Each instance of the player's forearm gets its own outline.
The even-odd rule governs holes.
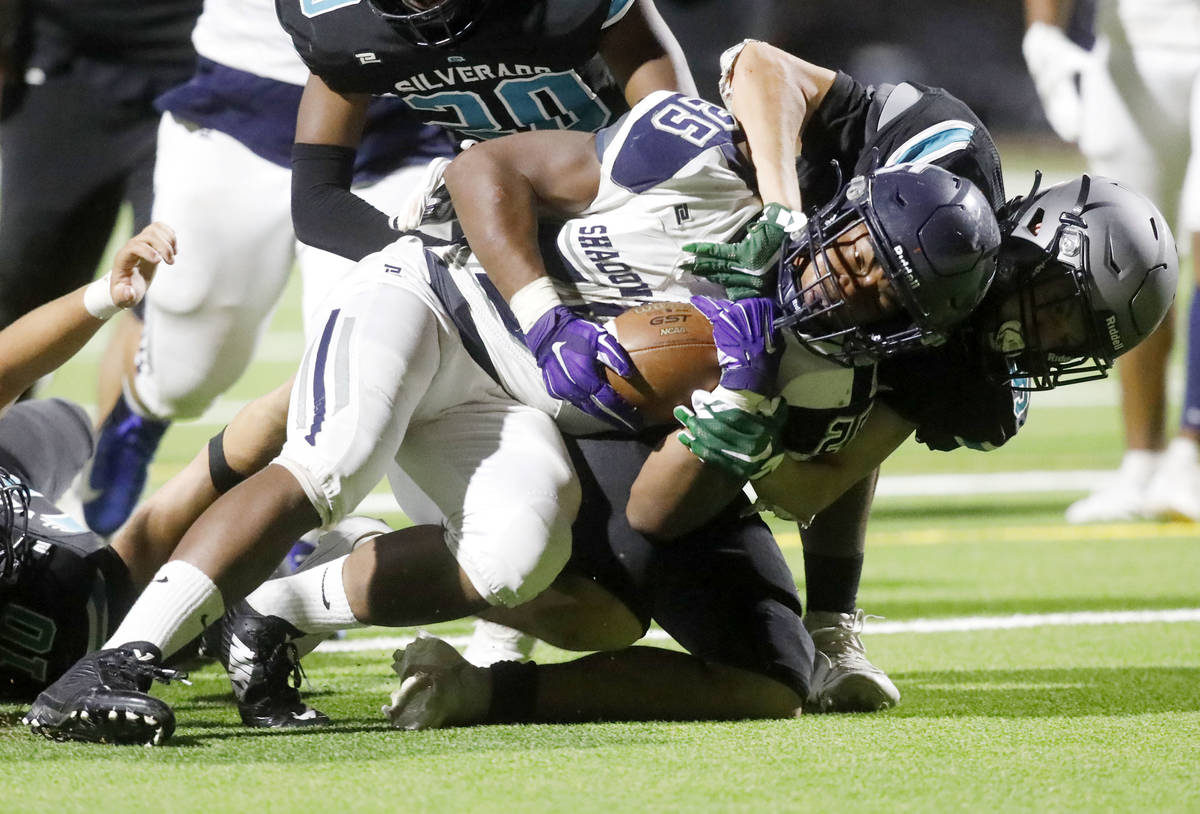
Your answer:
[[[704,463],[678,441],[675,432],[670,432],[658,449],[648,457],[631,488],[626,514],[632,528],[652,539],[674,539],[699,528],[715,516],[740,494],[742,483],[715,466]]]
[[[876,404],[863,427],[848,445],[837,453],[806,461],[786,457],[773,472],[754,482],[755,491],[764,504],[781,510],[803,522],[820,512],[875,469],[913,432],[915,426],[884,405]]]
[[[4,349],[0,361],[0,406],[7,406],[42,377],[56,369],[82,348],[105,321],[91,315],[84,306],[84,286],[26,314],[0,332],[0,348]]]
[[[330,145],[297,143],[293,148],[292,163],[291,209],[295,234],[301,242],[356,261],[386,246],[399,237],[399,233],[391,228],[389,217],[351,191],[353,173],[354,151],[349,148]]]
[[[796,210],[803,207],[795,168],[795,157],[799,153],[802,130],[808,118],[824,97],[835,76],[833,72],[806,62],[770,45],[755,42],[746,45],[732,68],[730,107],[745,134],[755,168],[760,196],[764,202],[778,202]]]
[[[446,170],[444,179],[461,226],[471,248],[504,298],[509,301],[515,293],[538,278],[546,276],[546,270],[537,242],[538,197],[528,176],[508,161],[497,142],[475,145],[457,157]]]

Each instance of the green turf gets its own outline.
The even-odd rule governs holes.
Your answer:
[[[894,677],[904,696],[899,708],[876,716],[806,716],[798,720],[710,724],[658,723],[473,728],[423,733],[390,732],[378,710],[394,683],[387,652],[315,654],[306,660],[313,702],[336,720],[328,731],[265,733],[238,727],[225,678],[210,666],[194,673],[195,686],[162,689],[179,714],[178,736],[162,749],[45,743],[17,725],[22,705],[0,705],[0,812],[372,811],[798,811],[1082,811],[1200,811],[1200,786],[1195,779],[1200,743],[1200,623],[1157,623],[931,633],[867,634],[870,656]],[[1200,527],[1147,523],[1079,530],[1061,524],[1070,493],[880,499],[872,523],[860,603],[889,620],[1200,607]],[[931,454],[907,443],[885,467],[886,474],[1111,468],[1120,456],[1117,411],[1111,406],[1065,406],[1052,398],[1035,401],[1029,425],[1013,443],[994,453]],[[274,386],[289,374],[288,348],[298,351],[298,286],[292,285],[274,322],[268,344],[274,359],[257,363],[229,396],[241,401]],[[1023,143],[1007,151],[1009,193],[1024,191],[1033,166],[1046,167],[1056,181],[1077,169],[1069,155],[1055,148]],[[172,427],[150,477],[158,485],[179,468],[220,425],[211,422]],[[100,340],[55,378],[50,391],[91,402]],[[800,571],[795,528],[776,523],[787,558]],[[570,655],[539,644],[534,656],[541,661],[563,660]],[[467,622],[436,626],[442,635],[466,634]],[[1110,382],[1087,391],[1102,399],[1116,392]]]

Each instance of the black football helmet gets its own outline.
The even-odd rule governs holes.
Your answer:
[[[31,497],[29,488],[4,468],[0,466],[0,587],[15,584],[28,553],[28,547],[25,543],[28,528],[29,505]]]
[[[423,9],[424,4],[415,4],[408,0],[367,0],[368,5],[381,17],[389,23],[398,34],[414,45],[425,47],[443,47],[455,44],[468,35],[490,0],[434,0]]]
[[[865,364],[906,351],[944,343],[948,330],[968,316],[982,299],[993,276],[1001,230],[984,194],[968,181],[932,164],[886,167],[852,178],[828,205],[810,214],[803,232],[785,240],[778,273],[778,300],[783,314],[776,326],[790,328],[805,347],[846,365]],[[805,296],[818,285],[827,285],[831,275],[824,269],[815,282],[802,283],[801,266],[819,267],[816,258],[848,230],[865,222],[875,253],[904,311],[883,321],[860,325],[848,317],[844,301],[828,302],[828,298]]]
[[[1179,271],[1178,252],[1169,226],[1158,208],[1147,198],[1112,179],[1086,175],[1039,191],[1041,176],[1038,172],[1030,193],[1009,203],[1002,212],[1004,238],[995,309],[985,316],[988,343],[1005,355],[1011,384],[1018,389],[1038,390],[1105,377],[1117,357],[1137,344],[1159,327],[1175,297]]]

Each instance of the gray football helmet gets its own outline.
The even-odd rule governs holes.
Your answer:
[[[1015,297],[1020,309],[996,309],[987,328],[992,348],[1005,354],[1013,387],[1038,390],[1104,377],[1116,358],[1143,340],[1160,325],[1175,297],[1179,272],[1178,252],[1167,221],[1149,199],[1112,179],[1087,175],[1039,190],[1040,172],[1029,195],[1011,202],[1002,217],[1004,233],[998,288],[1010,305]]]

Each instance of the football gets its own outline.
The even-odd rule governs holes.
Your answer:
[[[608,370],[608,379],[618,394],[638,409],[648,426],[674,423],[672,411],[676,405],[689,403],[692,391],[698,389],[710,390],[718,384],[720,371],[712,335],[712,326],[706,317],[689,303],[655,302],[628,309],[609,324],[608,329],[628,352],[636,368],[635,376],[625,380]]]

